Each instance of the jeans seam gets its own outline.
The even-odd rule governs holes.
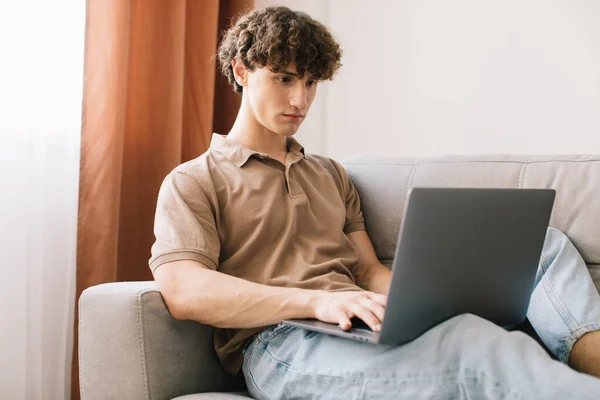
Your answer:
[[[253,352],[256,341],[256,338],[250,342],[242,352],[244,358],[251,356]]]
[[[429,378],[421,379],[423,378],[402,379],[396,382],[396,386],[404,386],[417,383],[419,384],[428,383],[436,383],[442,386],[447,386],[456,383],[453,379],[451,382],[447,380],[453,378],[457,381],[461,374],[460,371],[444,371],[442,374],[443,378],[439,381],[433,381]],[[292,368],[286,363],[276,358],[269,352],[269,356],[277,363],[285,367],[286,371],[305,376],[318,376],[328,378],[334,380],[343,380],[348,377],[342,375],[337,375],[325,374],[317,372],[309,372],[306,370],[302,371]],[[494,387],[491,389],[495,392],[499,392],[515,396],[516,394],[507,386],[497,380],[493,379]],[[363,371],[356,371],[362,375],[363,381],[363,386],[361,389],[361,395],[365,389],[365,383],[368,381],[377,384],[385,381],[389,382],[394,380],[388,378],[377,379],[372,377],[366,378]],[[478,374],[473,372],[464,374],[464,379],[474,379],[482,377],[486,378],[489,376],[482,371]],[[477,388],[478,391],[485,391],[485,388]],[[525,399],[521,396],[518,396],[519,399]],[[440,375],[434,374],[438,377]]]
[[[254,390],[256,390],[264,399],[268,399],[268,398],[265,393],[261,390],[260,389],[256,383],[256,382],[252,373],[251,370],[248,369],[248,374]]]
[[[396,386],[403,386],[417,383],[421,384],[431,382],[430,378],[423,379],[418,372],[410,380],[409,375],[403,379],[392,372],[391,376],[379,379],[371,377],[366,379],[364,371],[355,371],[363,376],[363,387],[361,391],[365,389],[364,385],[367,380],[373,383],[377,383],[385,381],[389,382],[396,380]],[[263,351],[276,363],[284,367],[287,373],[289,372],[305,376],[318,376],[328,378],[334,380],[342,380],[347,377],[343,375],[339,375],[325,374],[317,371],[299,370],[294,368],[289,364],[277,358],[268,350],[267,345]],[[442,372],[442,379],[439,385],[448,385],[448,379],[455,377],[457,379],[462,375],[464,379],[490,378],[490,376],[483,371],[473,371],[467,368],[461,372],[460,370],[451,371],[447,370]],[[518,395],[500,381],[492,379],[490,383],[494,382],[492,390],[515,396],[516,394],[520,400],[524,398]],[[251,371],[248,367],[247,371],[253,387],[263,398],[268,399],[265,393],[259,389]],[[439,370],[431,373],[439,378]],[[397,378],[401,379],[399,382]],[[479,388],[480,391],[484,389]]]
[[[542,267],[544,270],[544,274],[541,280],[544,288],[551,302],[555,309],[561,317],[563,321],[567,326],[572,334],[577,328],[577,323],[564,305],[560,300],[556,294],[556,290],[554,288],[547,275],[547,272],[549,268],[549,262],[542,254],[541,258],[542,262]]]
[[[542,255],[541,257],[544,274],[542,277],[542,284],[552,304],[568,328],[570,333],[563,341],[560,351],[556,355],[562,363],[567,364],[573,347],[576,341],[584,335],[584,334],[594,330],[600,329],[600,324],[596,324],[580,325],[568,311],[556,294],[556,292],[546,274],[549,268],[549,261]]]
[[[265,347],[265,353],[269,355],[276,363],[285,367],[287,371],[299,374],[313,376],[319,376],[329,378],[345,378],[345,375],[340,375],[326,374],[321,372],[295,369],[290,364],[278,359]],[[489,376],[482,371],[478,374],[473,371],[465,370],[465,378],[476,378],[480,376],[488,377]],[[450,377],[453,375],[459,376],[461,371],[454,371],[446,370],[441,374],[446,377]],[[499,387],[504,391],[509,390],[500,381],[494,380],[495,386]],[[390,377],[383,378],[379,379],[370,377],[369,380],[375,382],[390,380]],[[421,383],[431,381],[428,379],[421,380],[412,378],[411,382],[413,383],[417,382]],[[364,371],[352,371],[360,374],[364,375]],[[397,378],[397,374],[391,374],[392,378]],[[417,377],[422,374],[416,373]],[[437,376],[438,371],[434,372]]]
[[[600,323],[595,323],[584,325],[579,327],[567,337],[564,343],[563,348],[560,355],[558,355],[560,360],[567,365],[574,345],[581,337],[587,333],[600,330]]]
[[[268,399],[264,392],[261,391],[257,385],[251,370],[246,362],[248,360],[252,357],[255,350],[257,344],[254,340],[248,347],[244,355],[244,359],[242,368],[246,370],[247,374],[249,377],[251,382],[252,388],[256,390],[264,399]],[[249,382],[246,382],[247,387]]]

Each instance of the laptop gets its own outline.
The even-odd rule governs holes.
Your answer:
[[[555,189],[425,188],[417,187],[409,191],[395,252],[388,300],[380,332],[372,332],[364,322],[354,318],[352,329],[345,331],[336,324],[325,323],[314,319],[290,319],[281,322],[297,327],[366,342],[397,345],[410,342],[434,326],[454,316],[465,313],[474,314],[505,327],[517,325],[525,320],[555,197]]]

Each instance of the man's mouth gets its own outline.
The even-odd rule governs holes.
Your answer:
[[[285,116],[289,118],[300,119],[304,117],[304,115],[302,114],[282,114]]]

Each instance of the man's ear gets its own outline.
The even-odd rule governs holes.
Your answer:
[[[232,67],[235,79],[240,86],[244,87],[247,85],[248,75],[248,71],[240,60],[236,58],[235,57],[232,61]]]

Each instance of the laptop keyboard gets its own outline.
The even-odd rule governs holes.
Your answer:
[[[354,317],[350,319],[350,321],[352,325],[352,329],[357,330],[365,331],[369,332],[373,332],[369,326],[361,319],[357,317]]]

